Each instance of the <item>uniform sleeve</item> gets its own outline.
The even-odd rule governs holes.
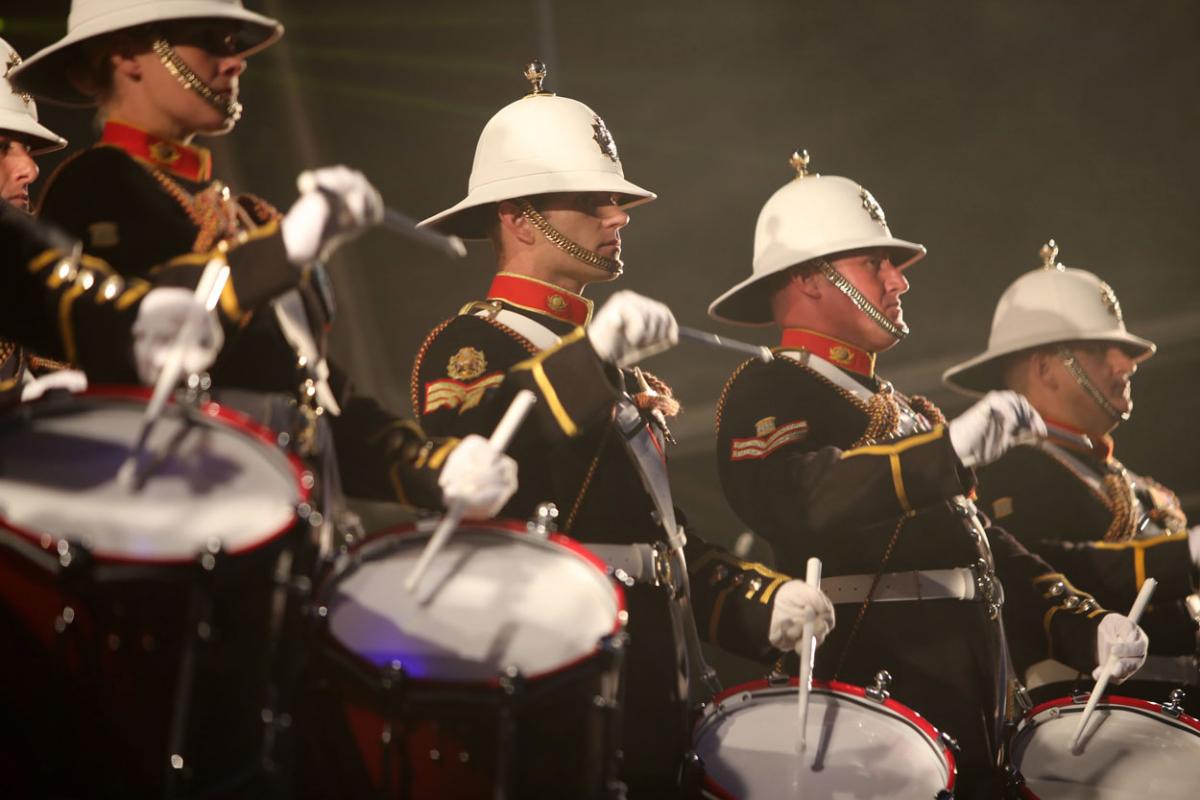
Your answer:
[[[225,257],[230,266],[230,277],[219,306],[222,323],[228,328],[241,324],[253,309],[300,283],[303,274],[288,262],[277,221],[269,221],[233,240],[195,250],[202,229],[217,222],[218,207],[214,202],[190,211],[145,168],[117,148],[103,146],[87,150],[64,162],[46,183],[38,215],[55,224],[83,244],[84,251],[106,261],[116,273],[127,279],[136,278],[155,286],[195,287],[206,264],[214,257]]]
[[[880,445],[843,449],[833,444],[829,406],[847,403],[806,377],[797,367],[768,365],[759,369],[752,366],[733,379],[727,388],[718,423],[718,460],[722,483],[735,511],[755,530],[772,530],[797,520],[800,527],[817,534],[866,527],[965,492],[964,474],[943,427]]]
[[[331,383],[339,398],[341,414],[329,417],[343,490],[350,496],[395,502],[424,509],[440,509],[444,503],[437,479],[449,454],[459,442],[458,438],[429,439],[415,421],[390,412],[373,399],[355,392],[349,378],[335,365],[331,365]]]
[[[1102,617],[1110,612],[1101,606],[1092,595],[1072,584],[1064,574],[1027,549],[1005,530],[990,525],[986,531],[995,564],[996,575],[1004,589],[1004,617],[1014,661],[1021,670],[1043,659],[1053,658],[1086,673],[1096,666],[1097,628]]]
[[[773,661],[781,655],[769,642],[769,625],[776,592],[780,586],[791,578],[757,563],[744,561],[718,546],[702,541],[689,530],[685,552],[688,562],[692,604],[698,630],[703,640],[732,653],[765,663]]]
[[[131,348],[131,330],[139,304],[150,286],[136,279],[123,280],[103,261],[85,255],[77,265],[72,259],[73,241],[63,233],[9,207],[0,207],[0,257],[4,264],[0,302],[0,333],[42,356],[72,364],[92,373],[109,377],[134,376]]]
[[[980,473],[981,506],[1008,531],[1031,550],[1039,554],[1111,609],[1128,609],[1148,575],[1159,581],[1156,600],[1182,598],[1194,590],[1194,574],[1188,549],[1186,532],[1115,542],[1102,541],[1113,514],[1102,500],[1068,467],[1040,449],[1024,446],[1015,448]]]
[[[442,436],[489,435],[519,389],[531,390],[538,400],[514,441],[513,449],[574,437],[591,425],[608,421],[617,396],[616,377],[609,374],[580,327],[563,338],[559,345],[534,354],[521,338],[492,323],[469,316],[459,316],[436,328],[424,342],[414,365],[411,384],[413,404],[424,429]]]

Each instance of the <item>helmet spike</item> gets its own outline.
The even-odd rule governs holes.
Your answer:
[[[542,86],[548,71],[544,63],[540,59],[536,58],[528,63],[524,72],[524,76],[531,84],[532,90],[528,96],[534,96],[554,93],[544,91]]]
[[[801,179],[809,176],[808,167],[810,161],[810,157],[808,151],[802,148],[798,148],[791,155],[788,162],[797,172],[797,179]]]
[[[1057,262],[1057,258],[1059,253],[1059,248],[1053,237],[1039,249],[1039,254],[1042,260],[1042,268],[1049,270],[1053,269],[1064,270],[1063,264]]]

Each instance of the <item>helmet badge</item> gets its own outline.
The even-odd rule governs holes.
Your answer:
[[[594,115],[592,127],[594,131],[594,139],[598,144],[602,153],[607,156],[615,163],[619,163],[619,158],[615,142],[612,137],[604,122],[598,115]]]
[[[1059,247],[1054,239],[1051,239],[1039,249],[1039,253],[1042,263],[1043,269],[1056,269],[1061,271],[1065,269],[1063,265],[1057,262],[1057,258],[1059,253]]]
[[[873,221],[877,222],[886,232],[887,228],[886,219],[882,208],[870,192],[861,186],[859,195],[863,206]]]
[[[22,59],[15,50],[10,52],[8,60],[5,66],[4,79],[7,80],[12,71],[22,63]],[[32,102],[32,98],[30,94],[26,92],[19,92],[14,89],[14,92],[28,108]]]
[[[1113,289],[1105,282],[1101,280],[1100,285],[1101,299],[1107,311],[1119,322],[1123,324],[1123,313],[1121,307]]]
[[[543,95],[548,95],[552,96],[554,92],[548,92],[543,89],[543,83],[546,77],[548,70],[544,63],[539,59],[535,58],[527,65],[523,76],[531,83],[532,90],[527,97]]]

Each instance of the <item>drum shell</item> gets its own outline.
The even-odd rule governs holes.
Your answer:
[[[593,652],[541,674],[472,681],[408,677],[403,672],[380,667],[346,648],[321,621],[313,628],[312,660],[302,702],[299,722],[302,753],[298,796],[317,798],[341,792],[354,796],[466,798],[491,796],[498,786],[507,787],[505,796],[529,798],[607,797],[616,772],[616,750],[619,736],[620,678],[624,646],[623,622],[598,642]],[[338,578],[334,569],[322,579],[317,602],[327,599]],[[477,527],[502,528],[502,532],[523,534],[525,524],[499,522]],[[407,526],[377,534],[370,539],[419,533]],[[564,537],[552,536],[553,544],[568,543],[577,554],[586,552]]]
[[[28,530],[0,516],[0,634],[20,656],[0,661],[0,702],[7,717],[25,720],[17,747],[6,752],[16,775],[38,793],[49,791],[106,797],[162,796],[170,784],[178,793],[217,792],[261,778],[264,747],[263,709],[275,703],[269,684],[287,596],[284,588],[297,547],[308,540],[307,526],[294,515],[282,530],[264,530],[256,544],[237,553],[199,551],[190,559],[91,554],[76,541]],[[201,406],[195,420],[260,448],[296,482],[296,498],[306,500],[298,463],[275,451],[273,434],[216,406]],[[70,403],[112,403],[139,415],[145,399],[144,392],[100,390]],[[171,748],[173,718],[182,746]],[[71,407],[59,402],[52,414],[71,414]],[[183,756],[181,769],[170,768],[172,754]],[[22,412],[35,418],[43,410],[32,406]],[[88,533],[84,519],[78,533]]]

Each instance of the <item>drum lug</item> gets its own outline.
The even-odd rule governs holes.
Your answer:
[[[1077,686],[1072,689],[1071,694],[1071,700],[1073,704],[1081,705],[1086,703],[1090,694],[1090,690]]]
[[[790,677],[787,672],[781,669],[777,669],[768,674],[766,678],[769,687],[778,687],[788,685],[790,681]]]
[[[499,679],[499,686],[506,695],[511,696],[519,696],[523,694],[525,687],[525,680],[519,668],[515,666],[510,666],[505,668],[504,673]]]
[[[943,745],[957,756],[961,754],[961,749],[957,739],[947,732],[945,731],[940,731],[939,736]]]
[[[865,689],[866,696],[876,701],[881,703],[887,700],[890,695],[890,688],[892,681],[892,675],[886,670],[881,669],[875,675],[872,685]]]
[[[681,787],[683,791],[681,796],[688,797],[699,797],[703,786],[706,773],[704,761],[695,750],[690,750],[684,755],[681,767]]]
[[[527,531],[532,534],[544,538],[557,531],[557,520],[559,513],[556,504],[549,502],[539,503],[535,510],[534,516],[527,521]]]
[[[1175,688],[1170,693],[1168,701],[1160,707],[1160,711],[1164,714],[1178,719],[1183,713],[1183,701],[1186,693],[1184,689],[1180,688]]]
[[[935,800],[954,800],[954,794],[950,791],[945,789],[941,789],[935,797]]]

